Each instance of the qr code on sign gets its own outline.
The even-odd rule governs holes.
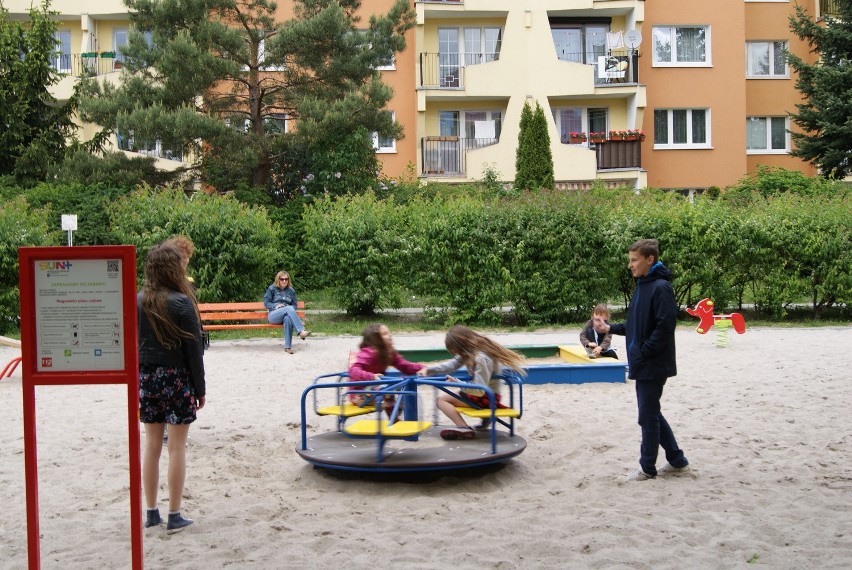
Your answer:
[[[118,272],[119,270],[119,261],[117,260],[107,260],[107,271],[110,272]]]

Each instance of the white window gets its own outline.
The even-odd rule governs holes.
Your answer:
[[[377,153],[396,153],[396,140],[392,137],[379,135],[377,132],[373,132],[372,135],[373,147]],[[387,111],[391,116],[391,120],[395,121],[395,112],[391,111]]]
[[[654,26],[652,31],[653,49],[653,66],[710,66],[711,62],[710,30],[708,26]]]
[[[469,110],[461,112],[464,120],[464,138],[469,139],[468,148],[473,148],[495,144],[499,139],[502,127],[502,112],[497,110]]]
[[[608,128],[608,111],[604,108],[553,108],[553,116],[560,138],[560,142],[564,144],[569,144],[571,132],[580,132],[584,133],[591,139],[591,133],[601,133],[605,139]]]
[[[286,133],[288,130],[288,125],[286,115],[287,114],[280,113],[271,115],[264,118],[264,129],[266,134],[277,134]]]
[[[502,27],[443,27],[438,29],[438,75],[441,87],[462,87],[460,77],[462,67],[495,61],[499,58],[502,42]]]
[[[759,42],[747,42],[746,46],[747,58],[747,67],[746,73],[749,78],[764,77],[785,78],[789,77],[786,55],[787,42],[783,41],[761,41]]]
[[[747,150],[749,154],[782,154],[788,152],[787,117],[748,117],[746,122]]]
[[[655,109],[654,114],[654,148],[710,148],[710,113],[709,109]]]
[[[124,63],[124,55],[121,49],[128,44],[128,32],[127,28],[114,28],[113,35],[113,50],[115,54],[115,62]]]
[[[579,23],[575,25],[559,25],[551,28],[551,34],[558,60],[589,64],[596,63],[598,57],[607,55],[607,35],[610,29],[607,25],[587,23],[587,24]]]
[[[71,73],[71,31],[56,31],[54,37],[57,43],[56,50],[52,64],[52,67],[59,73]]]
[[[259,70],[268,71],[283,71],[285,66],[279,65],[266,65],[266,46],[265,48],[266,37],[260,40],[258,47],[258,66]],[[244,66],[242,70],[246,71],[248,70],[248,66]]]

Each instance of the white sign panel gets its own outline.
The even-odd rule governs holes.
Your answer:
[[[124,351],[122,297],[122,263],[120,259],[79,259],[71,260],[58,259],[35,261],[35,288],[37,368],[38,372],[100,370],[122,370],[124,366]]]

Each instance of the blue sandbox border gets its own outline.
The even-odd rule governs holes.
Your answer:
[[[527,375],[524,379],[524,384],[542,384],[553,383],[576,384],[595,382],[624,383],[626,379],[627,365],[622,362],[610,362],[608,363],[591,363],[587,364],[569,363],[543,364],[526,366]],[[403,357],[414,362],[427,362],[451,357],[444,349],[430,348],[428,349],[409,349],[399,350]],[[530,357],[559,356],[559,347],[555,345],[523,345],[507,347]]]

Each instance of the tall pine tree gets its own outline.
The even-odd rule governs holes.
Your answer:
[[[134,26],[125,49],[125,73],[118,87],[88,83],[90,98],[80,104],[86,119],[137,140],[160,141],[164,148],[187,151],[199,157],[195,167],[202,180],[224,191],[241,186],[262,187],[277,196],[285,195],[329,156],[357,154],[344,164],[363,172],[375,172],[376,162],[368,134],[372,132],[401,139],[402,129],[383,110],[393,94],[376,69],[406,46],[403,35],[415,22],[409,1],[398,0],[385,15],[373,15],[366,23],[358,15],[362,0],[292,0],[295,18],[277,22],[276,2],[269,0],[211,0],[196,3],[176,0],[126,0]],[[345,189],[354,182],[345,169],[327,182]],[[285,115],[288,122],[286,132],[282,126]]]
[[[813,51],[819,55],[819,61],[813,64],[807,63],[792,53],[788,53],[788,61],[797,74],[796,87],[806,101],[796,105],[798,112],[790,114],[793,121],[804,132],[792,132],[791,136],[795,147],[790,153],[816,165],[824,177],[841,179],[852,174],[852,71],[852,0],[839,0],[833,3],[837,13],[825,15],[822,26],[813,20],[801,5],[797,5],[795,15],[790,18],[791,29],[796,36],[807,41]]]

